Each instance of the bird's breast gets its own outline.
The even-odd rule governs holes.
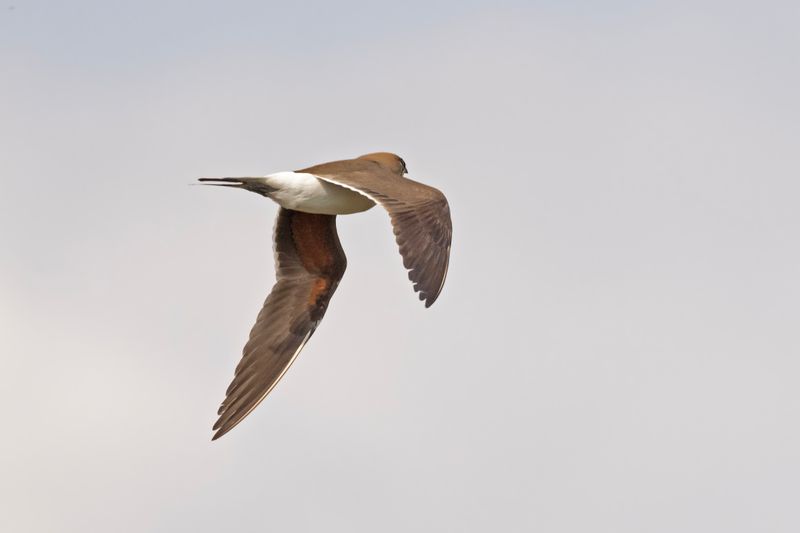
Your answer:
[[[267,185],[274,190],[268,195],[283,208],[310,213],[333,215],[355,213],[368,210],[376,204],[372,200],[357,192],[319,179],[312,174],[295,172],[281,172],[265,176],[264,180]]]

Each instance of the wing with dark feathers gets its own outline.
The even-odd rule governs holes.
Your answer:
[[[408,276],[427,308],[434,303],[442,289],[447,273],[452,235],[452,227],[449,205],[444,195],[437,189],[398,175],[376,169],[375,165],[368,161],[350,160],[320,165],[299,171],[310,173],[323,180],[355,190],[384,207],[389,213],[404,265],[409,271]]]
[[[216,431],[214,440],[228,432],[240,422],[266,397],[290,366],[318,325],[346,268],[346,258],[336,233],[335,216],[311,214],[281,208],[274,228],[274,247],[277,281],[265,302],[250,333],[249,339],[243,350],[243,356],[236,369],[234,378],[226,392],[226,397],[218,411],[219,418],[212,428]]]

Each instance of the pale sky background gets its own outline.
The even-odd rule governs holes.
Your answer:
[[[286,532],[800,532],[800,6],[797,2],[489,1],[430,2],[70,2],[7,0],[0,7],[0,394],[4,410],[0,457],[0,530],[10,532],[277,531]],[[214,444],[210,427],[256,314],[274,279],[270,237],[277,206],[251,193],[186,186],[199,176],[265,174],[378,150],[395,151],[407,160],[411,176],[443,189],[453,206],[454,240],[449,278],[438,303],[426,311],[412,292],[383,211],[339,218],[349,268],[324,321],[283,381],[250,418]]]

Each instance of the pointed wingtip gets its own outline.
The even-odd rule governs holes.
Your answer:
[[[419,299],[424,303],[425,308],[431,307],[438,298],[440,293],[440,292],[433,294],[428,293],[421,290],[418,295]],[[415,288],[416,290],[416,285]]]
[[[227,428],[217,429],[218,426],[215,425],[213,429],[215,432],[211,440],[212,442],[217,440],[228,432],[228,431],[233,428]]]

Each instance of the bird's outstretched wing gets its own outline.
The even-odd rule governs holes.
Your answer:
[[[213,439],[219,438],[238,424],[264,399],[287,370],[310,337],[323,317],[329,302],[346,268],[346,258],[339,241],[336,229],[335,216],[311,214],[281,208],[273,231],[277,281],[266,300],[253,328],[232,382],[226,392],[226,397],[218,411],[219,417],[213,428],[216,432]]]
[[[322,180],[342,186],[360,193],[384,207],[389,213],[404,265],[409,271],[408,276],[427,308],[434,303],[442,289],[448,268],[452,234],[452,228],[449,205],[444,195],[437,189],[392,173],[376,171],[374,165],[356,160],[336,162],[308,168],[301,171],[310,173]]]

